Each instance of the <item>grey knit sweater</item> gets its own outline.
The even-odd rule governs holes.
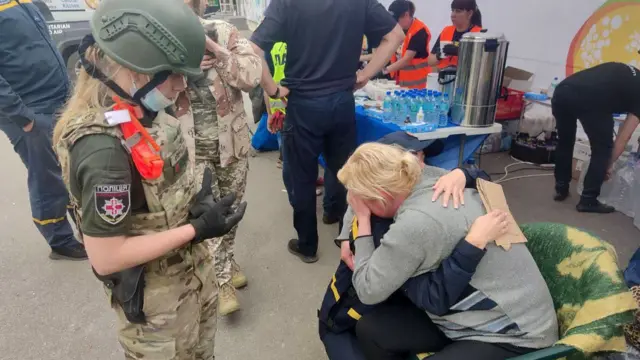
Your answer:
[[[441,317],[430,314],[433,320],[451,340],[473,340],[496,343],[505,343],[528,348],[542,348],[550,346],[558,340],[558,325],[550,293],[534,260],[524,244],[515,244],[508,252],[491,243],[470,284],[471,291],[450,309],[449,313]],[[460,239],[464,237],[474,220],[485,213],[484,207],[476,190],[465,190],[465,205],[458,210],[451,208],[444,208],[438,203],[431,202],[432,188],[438,178],[444,174],[444,170],[427,166],[423,172],[421,180],[397,212],[394,223],[382,240],[379,249],[374,249],[373,237],[361,237],[356,240],[356,253],[353,283],[361,301],[366,304],[376,304],[385,300],[409,278],[436,269],[442,260],[449,256]]]

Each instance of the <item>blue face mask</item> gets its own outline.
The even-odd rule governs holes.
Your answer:
[[[141,99],[142,104],[150,111],[158,112],[174,104],[175,102],[174,100],[166,98],[158,88],[154,88],[143,97]]]
[[[175,103],[175,100],[169,99],[163,95],[161,91],[157,87],[154,88],[141,98],[142,105],[149,110],[155,112],[161,111]],[[131,90],[132,97],[138,90],[134,80]]]

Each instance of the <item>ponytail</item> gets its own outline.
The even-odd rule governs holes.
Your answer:
[[[473,9],[473,14],[471,19],[471,23],[473,26],[477,26],[481,28],[482,28],[482,16],[481,12],[477,6],[474,11]]]

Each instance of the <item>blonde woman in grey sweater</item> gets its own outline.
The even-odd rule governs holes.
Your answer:
[[[475,219],[486,213],[477,191],[465,190],[465,206],[458,209],[445,208],[428,200],[432,197],[434,184],[446,172],[442,169],[426,166],[411,153],[397,147],[369,142],[359,147],[339,172],[338,177],[349,192],[348,201],[358,221],[358,237],[355,241],[355,264],[353,283],[360,300],[367,304],[376,304],[384,301],[410,278],[436,270],[442,260],[450,255],[458,242],[464,238]],[[524,244],[515,244],[508,252],[490,243],[466,291],[447,314],[429,314],[432,321],[446,337],[434,360],[463,358],[462,354],[474,353],[473,358],[477,360],[506,358],[553,345],[558,339],[558,327],[551,296],[535,262]],[[382,239],[379,247],[375,249],[371,233],[370,214],[385,218],[393,218],[394,222]],[[395,359],[390,352],[368,351],[368,357],[378,359]],[[365,346],[375,342],[361,339]],[[416,297],[408,296],[416,303]]]

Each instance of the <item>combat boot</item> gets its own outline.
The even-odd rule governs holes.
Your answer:
[[[248,282],[247,278],[243,272],[241,270],[239,266],[235,261],[236,260],[232,260],[232,275],[231,284],[232,284],[234,288],[238,289],[242,288],[246,286]]]
[[[219,313],[221,316],[225,316],[237,311],[240,309],[240,305],[236,295],[236,289],[230,284],[229,283],[221,285],[219,295]]]

